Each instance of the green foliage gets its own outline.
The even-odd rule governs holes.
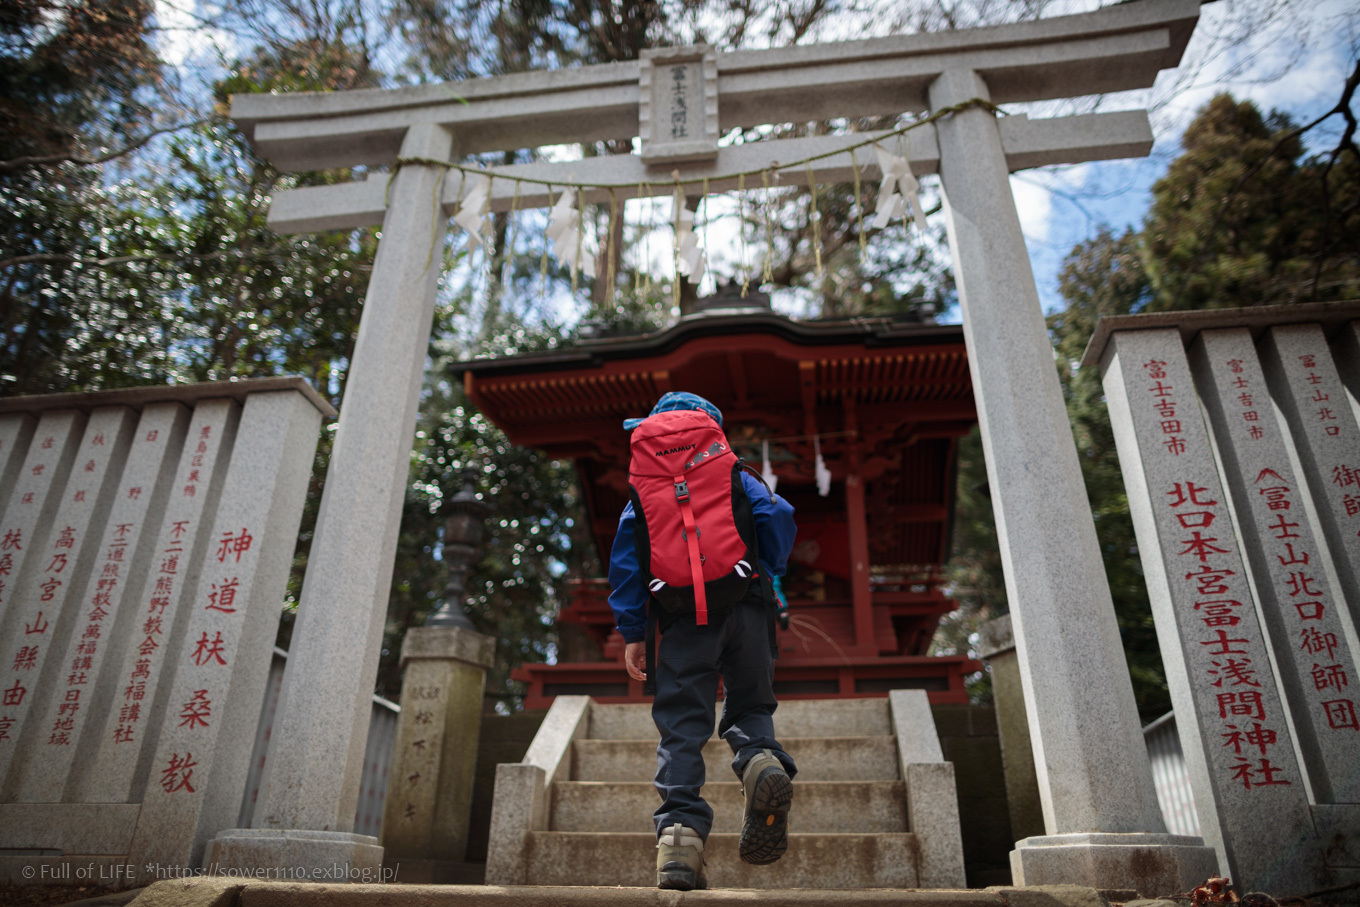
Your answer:
[[[1141,233],[1143,265],[1155,297],[1149,310],[1201,309],[1355,298],[1360,289],[1360,161],[1348,154],[1329,167],[1327,158],[1304,157],[1302,140],[1288,118],[1277,113],[1264,118],[1254,104],[1219,94],[1202,109],[1183,137],[1183,152],[1154,187],[1154,203]]]
[[[26,156],[72,155],[93,141],[128,133],[150,118],[143,89],[160,83],[161,67],[147,40],[153,5],[149,0],[8,0],[0,10],[0,160]]]
[[[458,382],[435,381],[422,412],[413,462],[413,483],[404,509],[399,547],[379,677],[379,692],[392,696],[401,683],[395,656],[406,627],[419,624],[442,603],[446,572],[439,558],[444,517],[440,504],[462,487],[461,470],[468,465],[480,470],[482,499],[492,507],[480,558],[467,576],[465,609],[476,628],[496,638],[496,655],[487,681],[489,693],[511,702],[523,692],[519,683],[510,681],[509,672],[521,663],[551,660],[556,654],[556,613],[566,602],[566,583],[570,577],[597,573],[571,463],[551,460],[535,450],[514,445],[468,402]]]

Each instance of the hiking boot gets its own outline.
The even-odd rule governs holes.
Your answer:
[[[792,797],[792,781],[781,763],[767,748],[749,761],[743,773],[742,788],[745,801],[744,821],[739,844],[739,856],[747,863],[759,865],[775,862],[783,855],[787,847],[787,819]]]
[[[704,869],[705,862],[703,855],[704,841],[690,828],[676,824],[662,830],[657,846],[657,888],[685,891],[708,888]]]

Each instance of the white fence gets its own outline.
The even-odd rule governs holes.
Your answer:
[[[1180,835],[1202,836],[1176,722],[1175,712],[1168,712],[1144,728],[1143,732],[1151,764],[1158,801],[1169,832]]]

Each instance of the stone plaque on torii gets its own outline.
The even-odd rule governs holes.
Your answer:
[[[492,168],[491,211],[551,204],[547,187],[581,186],[580,203],[668,194],[706,179],[711,193],[737,188],[736,172],[773,170],[782,185],[847,182],[855,177],[851,153],[837,153],[782,170],[778,164],[845,150],[869,136],[815,136],[715,148],[717,135],[731,128],[863,116],[935,112],[981,100],[995,105],[1151,87],[1159,70],[1177,66],[1199,15],[1199,0],[1141,0],[1082,15],[928,35],[716,54],[705,47],[648,52],[643,60],[444,84],[328,94],[238,95],[231,113],[261,153],[282,170],[395,165],[395,171],[352,183],[283,191],[272,200],[270,225],[284,233],[381,225],[382,233],[352,362],[285,681],[259,827],[208,853],[222,865],[362,863],[376,841],[350,833],[439,271],[432,252],[473,181],[450,177],[443,163],[484,152],[642,137],[642,154]],[[1146,155],[1153,144],[1146,111],[1117,112],[1032,121],[1021,114],[1000,118],[977,102],[903,136],[902,151],[915,174],[939,174],[1038,770],[1047,836],[1021,842],[1011,859],[1017,884],[1068,883],[1181,892],[1217,870],[1203,840],[1167,835],[1157,804],[1105,574],[1009,180],[1009,171],[1044,165]],[[879,176],[873,162],[858,162],[866,178]]]

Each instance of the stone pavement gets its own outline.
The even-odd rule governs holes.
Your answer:
[[[1109,907],[1109,902],[1093,889],[1074,886],[972,890],[835,890],[799,889],[765,890],[736,889],[681,893],[654,889],[613,887],[455,886],[248,881],[232,878],[211,877],[187,880],[166,880],[154,883],[132,902],[132,907],[328,907],[516,907],[732,907],[757,904],[761,907],[1002,907]]]

